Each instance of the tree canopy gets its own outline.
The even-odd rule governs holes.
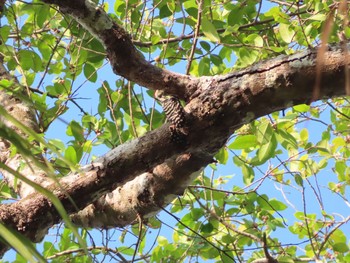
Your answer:
[[[248,0],[229,1],[211,0],[100,1],[80,0],[1,1],[0,54],[0,251],[4,262],[103,262],[107,261],[130,262],[350,262],[349,236],[350,134],[350,71],[350,30],[348,1]]]

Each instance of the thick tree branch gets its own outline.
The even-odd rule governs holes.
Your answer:
[[[157,68],[147,62],[133,46],[130,39],[124,30],[110,20],[103,10],[95,7],[92,2],[83,0],[71,1],[45,0],[46,3],[57,4],[64,13],[71,15],[104,44],[113,68],[116,73],[149,88],[163,90],[188,101],[186,108],[189,120],[187,145],[177,145],[172,142],[168,124],[155,131],[151,132],[140,138],[118,147],[77,173],[73,173],[60,181],[61,187],[52,184],[49,189],[58,196],[68,213],[73,214],[74,221],[80,224],[90,226],[123,226],[134,222],[137,213],[145,218],[158,211],[160,206],[168,204],[174,195],[180,194],[195,173],[210,162],[216,151],[222,147],[232,133],[243,124],[266,114],[297,104],[311,102],[316,73],[316,50],[311,50],[291,56],[286,56],[263,62],[241,71],[224,76],[193,78]],[[60,221],[60,217],[48,198],[34,192],[15,204],[0,205],[0,218],[1,222],[16,229],[34,241],[40,240],[43,231]],[[344,70],[349,68],[349,58],[338,46],[330,49],[324,54],[324,64],[322,68],[322,80],[319,88],[322,99],[345,94]],[[109,191],[114,191],[105,199],[98,199]],[[99,222],[90,220],[93,216],[99,218]],[[106,224],[112,217],[116,219]],[[75,203],[71,203],[69,198],[73,199]]]
[[[5,138],[0,137],[0,162],[15,171],[20,170],[29,179],[38,184],[45,187],[51,185],[54,181],[47,177],[46,172],[37,167],[33,162],[24,159],[22,155],[18,153],[12,154],[11,145]],[[20,92],[17,96],[8,92],[7,88],[0,88],[0,106],[25,126],[36,132],[39,131],[38,125],[36,121],[35,114],[32,107],[24,100],[19,99],[18,96],[22,97],[26,97],[25,92]],[[1,174],[6,182],[15,192],[21,196],[26,196],[36,191],[30,186],[19,180],[17,181],[13,174],[5,170],[0,169]],[[19,128],[8,120],[3,116],[0,116],[0,129],[2,133],[6,131],[16,133],[21,136],[28,137]],[[7,80],[14,83],[12,86],[14,90],[18,84],[19,86],[17,79],[10,75],[3,64],[3,57],[0,55],[0,80]],[[43,237],[48,230],[44,228],[37,229],[37,236]],[[6,245],[0,243],[0,256],[8,249]],[[37,155],[38,160],[42,161],[43,159],[42,155]],[[36,143],[33,141],[32,145]]]
[[[80,210],[97,199],[102,195],[117,188],[121,195],[128,189],[135,194],[120,206],[116,205],[113,212],[120,221],[114,221],[113,225],[125,225],[133,222],[135,213],[128,213],[135,209],[141,216],[146,217],[155,212],[158,207],[168,203],[174,194],[179,194],[193,173],[209,163],[212,157],[235,130],[245,123],[264,115],[293,105],[311,102],[315,78],[316,50],[310,50],[291,56],[280,57],[260,63],[244,70],[224,76],[218,76],[201,80],[199,92],[195,94],[185,108],[191,120],[188,129],[187,145],[177,145],[172,142],[168,124],[157,130],[148,133],[144,136],[116,148],[87,167],[80,173],[72,174],[61,180],[63,188],[51,187],[52,191],[59,197],[68,213],[76,212],[75,206],[68,200],[69,195]],[[2,222],[18,230],[35,241],[37,230],[51,226],[60,220],[59,215],[47,198],[37,194],[33,194],[14,204],[0,206],[0,218]],[[332,47],[325,53],[320,92],[322,98],[345,95],[344,68],[348,69],[349,59],[339,47]],[[133,186],[124,184],[141,174]],[[80,222],[85,225],[89,225],[88,221]],[[74,219],[79,222],[79,215]]]
[[[17,153],[13,155],[11,153],[11,144],[5,139],[0,137],[0,161],[14,170],[20,170],[26,177],[43,186],[48,186],[54,182],[48,178],[46,172],[42,170],[32,163],[27,160],[25,161],[21,155]],[[10,93],[5,89],[0,89],[0,105],[10,114],[25,126],[36,132],[39,132],[39,128],[36,120],[35,113],[32,106],[25,101],[20,99],[15,95]],[[4,170],[0,170],[1,173],[8,185],[18,194],[23,197],[34,192],[34,189],[28,185],[20,181],[17,182],[12,174]],[[8,128],[19,134],[20,136],[27,137],[21,130],[5,118],[6,117],[0,116],[0,129],[4,129]],[[9,74],[3,64],[2,57],[0,57],[0,78],[1,80],[5,79],[13,82],[13,90],[18,83],[17,80]],[[16,95],[23,97],[27,97],[26,93],[22,92]],[[43,160],[41,156],[37,155],[38,159]]]
[[[73,1],[67,0],[43,0],[45,3],[54,4],[60,7],[61,11],[65,14],[71,15],[75,20],[81,24],[105,46],[108,58],[115,73],[128,79],[140,85],[154,90],[161,89],[168,93],[176,96],[182,99],[187,100],[193,91],[196,90],[199,80],[196,78],[176,73],[163,69],[161,69],[151,64],[143,58],[142,54],[135,48],[129,36],[125,30],[113,21],[109,17],[102,8],[98,8],[91,0],[77,0]]]

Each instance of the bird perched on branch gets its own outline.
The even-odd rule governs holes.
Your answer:
[[[171,124],[170,126],[171,138],[173,142],[181,144],[186,144],[186,138],[187,134],[184,128],[186,125],[186,114],[181,103],[179,99],[173,96],[166,95],[163,90],[156,90],[155,95],[156,100],[158,100],[161,104],[166,116],[166,121]]]

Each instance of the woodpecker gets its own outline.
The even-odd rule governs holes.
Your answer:
[[[161,104],[166,116],[166,121],[171,124],[169,128],[171,135],[171,139],[176,143],[182,144],[186,143],[186,133],[184,128],[186,124],[186,115],[184,110],[178,98],[173,96],[165,95],[162,90],[156,90],[155,97]]]

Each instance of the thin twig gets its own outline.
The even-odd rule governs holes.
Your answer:
[[[196,33],[191,33],[193,34],[189,34],[185,35],[183,34],[177,37],[164,39],[159,40],[159,42],[155,44],[150,41],[149,42],[137,41],[133,41],[133,44],[139,47],[148,47],[156,45],[164,44],[169,43],[175,43],[180,42],[183,40],[190,39],[194,37]],[[246,24],[239,27],[238,30],[239,31],[255,26],[262,25],[276,21],[273,19],[267,19],[265,20],[259,21]],[[293,17],[293,16],[307,13],[306,9],[305,11],[298,12],[287,14],[288,16]],[[226,31],[227,30],[226,28],[222,28],[217,30],[218,33],[222,33]],[[199,32],[198,36],[203,36],[204,34]]]
[[[235,259],[233,258],[228,254],[220,248],[210,241],[205,237],[185,224],[177,217],[165,209],[166,208],[160,207],[163,211],[164,211],[169,215],[175,219],[178,223],[189,230],[196,235],[200,237],[206,242],[214,248],[220,252],[224,254],[229,258],[233,260]]]
[[[203,0],[199,0],[199,4],[197,1],[198,9],[197,18],[197,22],[195,27],[195,31],[194,35],[193,42],[190,54],[188,59],[188,63],[186,67],[186,75],[190,75],[189,74],[193,60],[193,57],[196,49],[198,38],[200,31],[201,21],[202,17],[203,5]]]
[[[349,220],[350,222],[350,216],[349,216],[342,222],[341,222],[334,227],[325,237],[319,248],[319,250],[317,254],[315,253],[316,258],[319,258],[321,251],[322,253],[323,248],[328,241],[328,240],[334,232],[344,224],[348,222]]]
[[[135,124],[133,115],[132,102],[132,90],[131,92],[132,88],[131,83],[132,82],[128,81],[128,97],[129,111],[131,123],[132,129],[134,134],[132,134],[136,137],[138,137],[138,135]]]
[[[102,85],[105,91],[108,102],[108,106],[107,107],[109,108],[111,116],[114,122],[116,129],[119,141],[119,144],[121,144],[123,143],[121,135],[121,132],[119,128],[118,122],[114,113],[114,109],[111,97],[109,93],[108,89],[104,83],[102,83]]]

